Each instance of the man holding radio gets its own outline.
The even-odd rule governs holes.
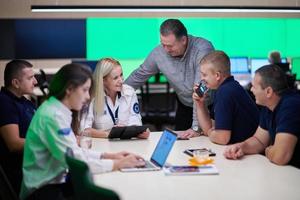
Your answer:
[[[183,131],[179,134],[184,134],[186,138],[199,135],[198,129],[198,122],[196,116],[196,110],[192,100],[193,86],[195,83],[199,82],[199,69],[198,65],[203,56],[210,52],[214,49],[211,42],[203,38],[190,35],[188,35],[187,30],[183,23],[177,19],[167,19],[160,25],[160,38],[161,44],[151,51],[149,55],[145,60],[143,64],[130,75],[125,82],[136,89],[142,86],[146,82],[148,78],[160,72],[165,75],[168,81],[175,91],[177,95],[177,107],[175,121],[175,129]]]
[[[212,142],[224,145],[226,144],[240,142],[252,136],[258,127],[259,115],[257,107],[243,87],[236,81],[234,79],[230,72],[230,58],[222,51],[214,51],[204,56],[200,63],[200,70],[202,81],[194,89],[193,98],[196,105],[198,121],[205,135],[207,135]],[[216,89],[215,97],[214,99],[213,108],[210,113],[204,104],[204,97],[205,99],[207,89]]]

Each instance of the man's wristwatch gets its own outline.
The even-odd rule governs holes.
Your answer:
[[[198,134],[195,136],[200,136],[201,134],[201,128],[200,130],[199,126],[195,125],[196,126],[192,126],[192,130]]]

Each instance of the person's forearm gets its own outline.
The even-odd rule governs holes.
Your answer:
[[[287,165],[290,160],[292,156],[292,152],[287,152],[277,148],[274,146],[270,146],[266,148],[265,153],[266,157],[273,163],[279,165]]]
[[[197,116],[199,124],[201,128],[205,135],[208,135],[208,131],[212,128],[212,120],[210,118],[208,110],[204,105],[200,105],[202,106],[197,106]]]
[[[147,58],[145,61],[140,67],[130,74],[130,76],[126,79],[124,83],[131,86],[135,89],[137,89],[143,85],[148,79],[151,76],[159,72],[157,68],[155,67],[149,67],[153,61],[152,56],[151,58],[147,57]]]
[[[0,128],[0,136],[10,152],[18,153],[19,152],[23,152],[25,140],[24,138],[20,137],[19,129],[19,125],[17,124],[9,124],[1,127]]]
[[[112,171],[115,171],[120,169],[120,160],[114,160],[113,163],[113,167]]]
[[[16,141],[9,144],[11,145],[8,145],[8,148],[10,152],[16,152],[14,153],[23,152],[25,140],[26,139],[20,138]]]
[[[195,107],[197,107],[195,102],[193,102],[193,116],[192,127],[197,126],[199,126],[199,123],[197,113],[197,108]]]
[[[251,137],[245,141],[241,143],[242,151],[243,149],[244,154],[257,154],[263,152],[266,147],[265,146],[255,135]]]
[[[212,129],[208,130],[207,134],[211,142],[222,145],[227,145],[229,143],[230,139],[230,133],[217,132],[214,128],[210,128]]]
[[[103,152],[101,156],[101,159],[115,159],[114,154],[112,153]]]
[[[107,138],[108,136],[108,132],[103,130],[98,130],[93,128],[89,128],[88,131],[90,131],[92,137],[97,138]]]

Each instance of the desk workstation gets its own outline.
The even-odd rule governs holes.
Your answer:
[[[228,160],[224,158],[223,153],[225,146],[218,145],[211,143],[207,137],[201,136],[187,140],[183,140],[176,141],[169,155],[167,162],[172,165],[187,165],[189,157],[183,151],[189,148],[208,148],[215,152],[214,162],[219,171],[219,175],[200,175],[178,176],[166,176],[163,171],[141,172],[134,172],[128,173],[120,172],[116,172],[94,175],[94,180],[97,185],[109,188],[117,192],[123,200],[146,199],[187,199],[191,200],[196,199],[228,199],[232,200],[237,199],[299,199],[300,194],[299,190],[300,170],[291,166],[277,166],[269,162],[266,157],[259,155],[254,155],[246,156],[241,160]],[[108,141],[105,139],[93,139],[93,150],[115,152],[125,150],[142,155],[145,159],[149,159],[162,132],[152,132],[147,140]]]

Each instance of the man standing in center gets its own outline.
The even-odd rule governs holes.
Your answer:
[[[192,95],[194,84],[199,82],[199,62],[206,54],[214,50],[214,49],[211,43],[203,38],[191,36],[187,34],[187,31],[183,23],[177,19],[168,19],[162,23],[160,27],[160,38],[161,44],[154,49],[152,51],[145,60],[143,64],[130,75],[125,82],[126,84],[130,85],[136,89],[143,85],[147,81],[149,77],[160,72],[165,75],[168,81],[175,91],[177,95],[177,101],[178,103],[175,120],[175,130],[183,130],[182,134],[186,137],[193,137],[199,135],[198,128],[199,127],[196,114],[196,110],[193,105]]]

